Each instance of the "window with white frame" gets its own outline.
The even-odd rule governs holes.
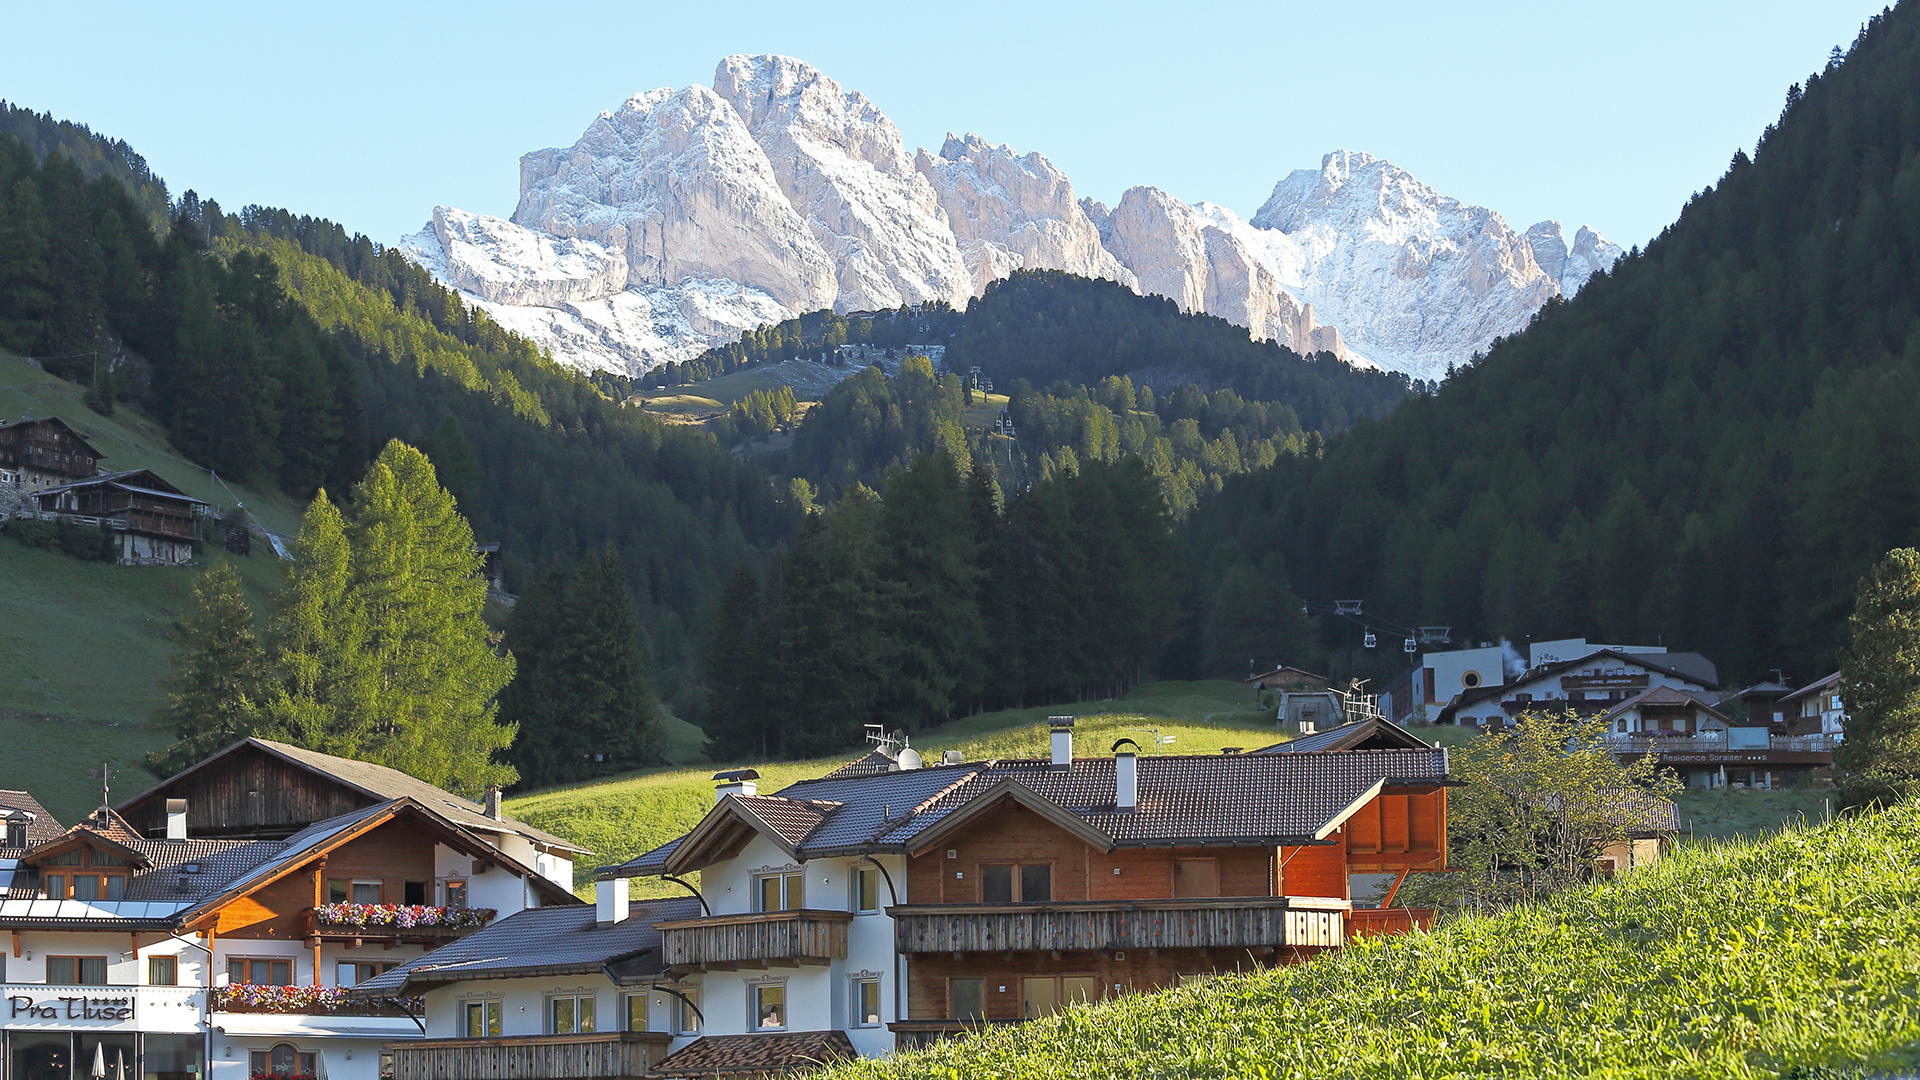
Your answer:
[[[759,876],[756,880],[756,896],[759,912],[769,912],[800,909],[804,906],[804,874],[797,871]]]
[[[850,999],[851,1010],[850,1027],[878,1027],[881,1022],[880,980],[876,978],[855,978],[852,983]]]
[[[502,1032],[502,1001],[498,999],[473,999],[463,1002],[463,1035],[467,1038],[482,1038],[499,1037]]]
[[[876,868],[870,866],[857,868],[853,876],[854,894],[854,910],[859,914],[878,913],[880,900],[879,888],[880,882],[880,874]]]
[[[595,998],[590,995],[557,995],[548,1001],[549,1033],[557,1035],[594,1033],[595,1029]]]
[[[758,1030],[783,1030],[787,1028],[788,1020],[785,997],[786,983],[782,981],[753,984],[748,989],[750,997],[752,1024]]]

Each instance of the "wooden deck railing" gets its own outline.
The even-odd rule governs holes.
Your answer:
[[[1436,909],[1392,908],[1356,908],[1349,914],[1348,933],[1351,938],[1407,933],[1416,927],[1424,930],[1432,928],[1436,915]]]
[[[1312,897],[1228,897],[1030,904],[901,905],[887,909],[894,920],[897,949],[908,954],[1166,948],[1257,948],[1291,946],[1337,947],[1344,944],[1350,903],[1340,899]]]
[[[547,1080],[554,1077],[570,1080],[612,1080],[645,1076],[664,1055],[672,1036],[655,1032],[621,1032],[601,1034],[414,1040],[384,1044],[394,1060],[392,1080]]]
[[[655,924],[662,935],[664,960],[670,967],[686,970],[716,970],[824,964],[847,957],[847,928],[854,915],[849,911],[799,909],[787,911],[719,916]]]

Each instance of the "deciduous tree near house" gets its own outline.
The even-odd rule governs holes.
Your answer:
[[[1449,866],[1458,871],[1411,884],[1402,893],[1409,901],[1482,911],[1540,899],[1592,878],[1596,858],[1606,845],[1626,838],[1640,800],[1669,797],[1680,789],[1679,780],[1649,755],[1623,764],[1600,742],[1605,728],[1598,714],[1584,716],[1566,710],[1521,714],[1511,726],[1489,730],[1451,755],[1453,777],[1466,782],[1448,795]]]
[[[1841,696],[1849,711],[1846,739],[1834,755],[1836,777],[1847,801],[1856,804],[1890,803],[1912,796],[1920,784],[1920,551],[1904,548],[1892,550],[1861,580],[1850,624],[1850,644],[1841,661]]]

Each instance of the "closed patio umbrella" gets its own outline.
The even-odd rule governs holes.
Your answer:
[[[106,1068],[104,1054],[104,1044],[96,1041],[96,1051],[90,1075],[97,1080],[104,1080],[106,1073]]]

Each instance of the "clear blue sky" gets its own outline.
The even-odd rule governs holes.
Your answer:
[[[6,19],[12,41],[0,73],[0,96],[128,140],[179,193],[191,187],[233,209],[251,201],[326,216],[387,242],[425,222],[436,202],[506,216],[516,204],[520,153],[573,142],[593,116],[643,89],[711,81],[716,61],[733,52],[778,52],[800,57],[880,104],[913,146],[936,147],[948,129],[1043,152],[1066,171],[1080,193],[1111,202],[1130,185],[1149,184],[1251,215],[1277,179],[1341,146],[1389,158],[1444,193],[1498,210],[1518,229],[1545,217],[1593,225],[1624,246],[1647,241],[1779,113],[1787,86],[1817,69],[1879,7],[1854,0],[1608,0],[1601,2],[1347,2],[835,4],[628,0],[619,3],[438,5],[340,0],[324,4],[12,4]]]

